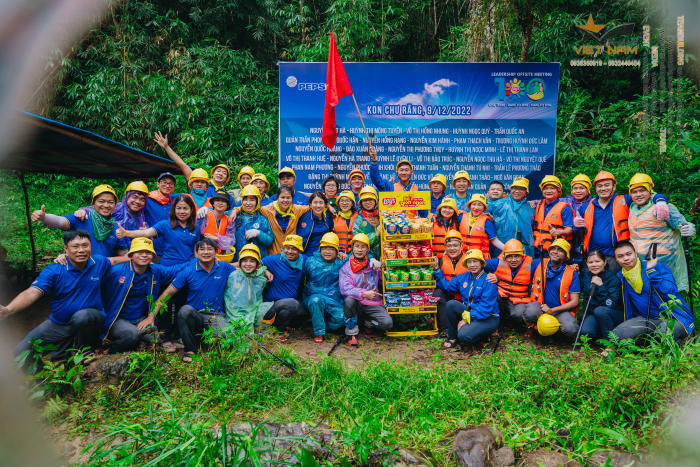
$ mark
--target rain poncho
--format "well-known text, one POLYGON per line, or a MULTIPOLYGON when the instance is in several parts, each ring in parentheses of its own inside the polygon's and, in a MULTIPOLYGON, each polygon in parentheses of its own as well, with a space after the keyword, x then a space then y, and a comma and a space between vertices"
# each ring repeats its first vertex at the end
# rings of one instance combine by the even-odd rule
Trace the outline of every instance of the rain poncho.
POLYGON ((530 256, 534 256, 534 241, 532 229, 532 219, 534 215, 534 211, 527 200, 515 201, 510 195, 506 198, 488 201, 488 212, 493 218, 497 236, 500 241, 504 243, 511 239, 517 239, 523 244, 526 254, 530 256))
POLYGON ((273 304, 272 302, 264 303, 262 298, 263 290, 267 284, 267 280, 265 275, 266 267, 262 266, 250 274, 247 274, 239 268, 229 275, 224 293, 225 315, 228 322, 242 321, 247 324, 256 326, 260 325, 260 320, 273 304))
POLYGON ((340 295, 339 284, 339 270, 345 262, 338 258, 331 262, 325 261, 317 250, 304 264, 303 271, 306 278, 306 282, 303 292, 303 301, 311 315, 314 335, 325 335, 326 329, 335 330, 343 326, 344 319, 343 308, 343 300, 340 295))
MULTIPOLYGON (((369 237, 370 243, 369 255, 375 258, 379 258, 379 247, 380 239, 375 228, 359 213, 353 222, 352 231, 353 236, 359 233, 364 233, 369 237)), ((376 225, 378 229, 380 224, 376 225)))
POLYGON ((259 249, 261 254, 261 258, 267 256, 268 252, 268 247, 273 243, 274 237, 268 220, 257 210, 253 215, 243 211, 236 217, 235 224, 236 252, 234 261, 238 261, 238 253, 245 244, 251 242, 255 244, 259 249), (260 230, 259 235, 250 240, 246 240, 246 231, 251 229, 260 230))
POLYGON ((670 216, 668 221, 657 220, 653 207, 654 205, 651 199, 642 208, 633 203, 630 207, 628 220, 630 232, 630 239, 634 246, 640 259, 644 259, 652 243, 657 243, 657 256, 660 262, 665 264, 671 269, 679 290, 688 292, 689 284, 687 272, 686 260, 681 243, 681 236, 678 229, 682 225, 688 223, 685 218, 674 205, 668 204, 670 216))

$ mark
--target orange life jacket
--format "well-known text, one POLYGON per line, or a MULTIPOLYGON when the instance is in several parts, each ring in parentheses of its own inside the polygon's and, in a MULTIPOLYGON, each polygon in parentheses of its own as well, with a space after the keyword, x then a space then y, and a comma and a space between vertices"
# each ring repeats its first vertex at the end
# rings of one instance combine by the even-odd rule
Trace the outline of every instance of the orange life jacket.
POLYGON ((499 262, 495 274, 498 278, 498 289, 499 297, 506 298, 514 304, 523 303, 529 303, 533 301, 530 291, 531 277, 532 258, 528 256, 524 256, 523 261, 514 277, 513 277, 511 268, 506 262, 503 254, 498 256, 499 262))
MULTIPOLYGON (((533 301, 537 301, 543 304, 544 298, 544 291, 546 287, 546 269, 550 258, 544 258, 536 268, 532 281, 532 291, 531 296, 533 301), (544 268, 544 275, 542 272, 541 268, 544 268)), ((572 283, 574 270, 572 266, 566 265, 563 274, 560 285, 559 295, 560 303, 563 304, 570 302, 570 287, 572 283)), ((578 306, 570 312, 575 316, 578 306)))
POLYGON ((465 243, 466 247, 466 250, 473 249, 481 250, 485 259, 490 259, 489 244, 489 240, 488 235, 485 230, 485 222, 491 218, 488 214, 482 213, 471 226, 469 223, 469 219, 466 219, 468 236, 465 243))
MULTIPOLYGON (((562 213, 564 208, 570 204, 560 200, 550 209, 546 216, 544 214, 546 200, 541 200, 538 204, 535 213, 533 233, 534 235, 534 247, 537 248, 541 246, 545 252, 554 239, 550 233, 551 228, 563 229, 562 213)), ((571 243, 572 239, 572 235, 565 235, 564 239, 571 243)))
MULTIPOLYGON (((438 258, 442 258, 445 250, 445 240, 446 230, 444 226, 440 225, 436 222, 437 215, 433 215, 433 231, 432 250, 438 258)), ((458 215, 459 220, 456 226, 450 228, 450 230, 456 230, 462 233, 463 241, 463 246, 466 242, 466 236, 467 232, 465 225, 466 221, 464 215, 460 216, 458 215)))
MULTIPOLYGON (((403 185, 399 182, 394 182, 394 186, 393 191, 396 192, 402 192, 406 191, 403 185)), ((417 211, 413 210, 408 210, 410 211, 405 211, 407 217, 412 218, 416 217, 417 215, 417 211)), ((408 191, 418 191, 418 188, 416 184, 412 183, 408 191)))
MULTIPOLYGON (((613 205, 612 213, 613 219, 613 229, 618 241, 630 239, 630 232, 628 224, 629 210, 624 195, 616 195, 612 201, 613 205)), ((583 251, 586 252, 589 246, 590 240, 594 226, 594 216, 595 206, 591 200, 585 211, 584 216, 586 231, 583 243, 583 251)), ((615 243, 614 238, 611 238, 611 245, 615 243)))
POLYGON ((358 216, 358 212, 354 212, 348 223, 344 218, 339 215, 336 216, 334 220, 334 227, 333 231, 338 235, 340 244, 339 251, 349 253, 350 251, 350 244, 353 234, 352 228, 354 220, 358 216))
MULTIPOLYGON (((447 255, 443 256, 441 263, 441 269, 443 273, 446 280, 449 281, 454 277, 469 271, 462 263, 463 258, 463 254, 459 257, 455 267, 452 261, 447 255)), ((455 297, 457 300, 461 299, 461 294, 457 293, 456 292, 455 297)))
MULTIPOLYGON (((222 216, 217 229, 217 222, 215 213, 211 210, 207 210, 207 221, 206 226, 203 233, 207 234, 225 236, 228 225, 228 216, 224 215, 222 216)), ((222 250, 217 250, 220 252, 222 250)))

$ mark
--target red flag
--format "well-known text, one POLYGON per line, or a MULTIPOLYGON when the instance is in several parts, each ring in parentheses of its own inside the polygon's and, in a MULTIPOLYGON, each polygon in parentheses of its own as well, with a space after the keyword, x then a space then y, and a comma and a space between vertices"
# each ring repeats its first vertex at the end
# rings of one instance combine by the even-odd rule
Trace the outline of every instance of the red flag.
POLYGON ((336 46, 333 33, 330 36, 329 54, 327 70, 326 92, 322 136, 322 142, 330 149, 334 148, 337 137, 337 132, 335 116, 335 107, 339 102, 340 98, 349 95, 353 93, 341 59, 336 46))

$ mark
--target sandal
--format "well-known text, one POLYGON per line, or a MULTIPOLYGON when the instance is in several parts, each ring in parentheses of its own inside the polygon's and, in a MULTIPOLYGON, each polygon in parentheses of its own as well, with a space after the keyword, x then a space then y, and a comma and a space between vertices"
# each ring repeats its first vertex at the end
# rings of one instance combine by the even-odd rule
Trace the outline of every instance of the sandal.
POLYGON ((355 335, 352 336, 351 335, 347 342, 348 346, 352 347, 356 347, 355 348, 359 346, 359 343, 355 335))
POLYGON ((166 341, 168 342, 163 342, 161 345, 163 349, 166 353, 173 353, 177 351, 176 347, 174 343, 170 341, 166 341))
POLYGON ((288 337, 283 334, 279 334, 278 337, 279 342, 282 343, 287 343, 288 341, 288 337))
POLYGON ((448 349, 454 348, 457 344, 457 343, 456 339, 446 339, 443 343, 443 348, 448 349))
POLYGON ((323 343, 324 341, 324 336, 315 336, 313 339, 314 342, 318 344, 323 343))
POLYGON ((182 362, 190 364, 191 363, 193 363, 193 358, 194 352, 185 352, 181 358, 182 362))

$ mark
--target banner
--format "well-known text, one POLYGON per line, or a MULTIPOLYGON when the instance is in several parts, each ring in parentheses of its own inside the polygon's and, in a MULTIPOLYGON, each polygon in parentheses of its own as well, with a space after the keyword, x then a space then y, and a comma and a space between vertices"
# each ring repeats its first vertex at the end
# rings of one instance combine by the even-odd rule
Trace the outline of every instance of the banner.
MULTIPOLYGON (((395 163, 404 158, 410 160, 414 168, 413 181, 422 189, 428 189, 427 184, 434 174, 443 173, 451 183, 453 173, 459 170, 468 170, 473 185, 469 192, 485 192, 490 181, 498 180, 509 186, 514 177, 525 176, 530 180, 530 198, 540 197, 538 185, 543 175, 555 173, 555 141, 559 72, 559 63, 345 63, 345 68, 366 126, 378 154, 379 171, 385 179, 396 179, 395 163)), ((335 109, 338 137, 333 151, 329 151, 321 141, 325 93, 326 63, 280 62, 279 67, 279 165, 292 167, 297 175, 297 190, 318 191, 325 176, 334 175, 340 180, 341 189, 347 187, 347 174, 354 168, 361 168, 367 174, 367 183, 371 184, 369 170, 370 159, 365 135, 351 97, 342 98, 335 109)))

